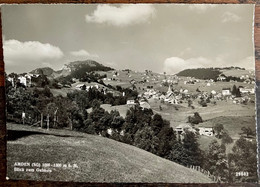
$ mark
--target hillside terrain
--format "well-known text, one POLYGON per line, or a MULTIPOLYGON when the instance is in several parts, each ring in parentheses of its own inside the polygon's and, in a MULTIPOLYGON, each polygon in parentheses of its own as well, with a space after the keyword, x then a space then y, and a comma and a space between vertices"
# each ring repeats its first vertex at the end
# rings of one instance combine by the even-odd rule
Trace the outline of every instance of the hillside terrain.
POLYGON ((182 166, 173 162, 167 160, 135 147, 102 137, 87 134, 73 131, 52 129, 48 131, 27 126, 12 124, 7 124, 9 140, 7 144, 8 153, 7 157, 8 161, 8 176, 12 176, 13 179, 43 180, 47 180, 87 182, 155 182, 190 183, 210 183, 211 181, 208 177, 199 172, 182 166), (78 168, 52 168, 52 173, 28 172, 13 172, 13 166, 15 161, 24 162, 37 162, 46 163, 77 164, 78 168))
POLYGON ((56 71, 49 67, 39 68, 36 69, 31 71, 30 73, 35 74, 42 74, 48 77, 49 78, 53 78, 64 77, 70 75, 76 75, 79 73, 83 72, 100 71, 106 71, 113 70, 112 68, 108 67, 105 66, 95 61, 91 60, 86 60, 84 61, 74 61, 64 65, 62 69, 57 71, 56 71))
POLYGON ((240 78, 241 76, 250 75, 251 78, 254 77, 254 72, 252 71, 246 70, 242 68, 234 67, 227 67, 225 68, 204 68, 190 69, 186 69, 182 71, 177 74, 179 76, 189 77, 193 77, 199 79, 211 79, 216 80, 220 75, 228 77, 235 77, 240 78))

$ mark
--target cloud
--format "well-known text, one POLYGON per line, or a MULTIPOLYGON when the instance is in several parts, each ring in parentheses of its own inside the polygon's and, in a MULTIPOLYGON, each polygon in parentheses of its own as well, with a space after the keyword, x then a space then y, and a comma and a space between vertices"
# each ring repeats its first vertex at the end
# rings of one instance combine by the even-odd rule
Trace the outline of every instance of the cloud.
POLYGON ((4 60, 7 67, 16 67, 16 69, 21 70, 19 71, 29 68, 42 66, 45 64, 50 63, 62 58, 64 55, 60 48, 52 45, 48 43, 44 44, 37 41, 31 41, 21 42, 17 40, 4 40, 3 44, 4 60), (21 67, 21 69, 18 68, 21 67))
POLYGON ((197 12, 198 13, 203 13, 210 9, 211 8, 213 8, 217 6, 216 4, 191 4, 193 5, 189 5, 189 9, 197 12))
POLYGON ((150 18, 154 16, 155 14, 155 9, 153 5, 145 4, 131 4, 129 5, 121 5, 117 7, 116 6, 106 5, 98 5, 96 10, 94 11, 92 15, 86 15, 85 17, 87 22, 102 23, 106 23, 115 26, 123 27, 125 26, 143 23, 148 22, 150 18))
POLYGON ((222 21, 223 23, 232 22, 237 22, 241 20, 241 19, 242 18, 237 15, 233 13, 229 12, 225 12, 222 16, 222 21))
POLYGON ((166 73, 173 74, 177 73, 183 70, 188 69, 197 68, 206 67, 208 66, 209 68, 212 61, 203 57, 191 58, 190 58, 186 60, 183 59, 178 57, 169 57, 171 58, 167 58, 164 62, 164 66, 163 69, 166 73))
POLYGON ((96 58, 100 57, 96 54, 91 54, 85 50, 82 49, 78 51, 71 51, 70 54, 75 57, 82 59, 87 58, 96 58))

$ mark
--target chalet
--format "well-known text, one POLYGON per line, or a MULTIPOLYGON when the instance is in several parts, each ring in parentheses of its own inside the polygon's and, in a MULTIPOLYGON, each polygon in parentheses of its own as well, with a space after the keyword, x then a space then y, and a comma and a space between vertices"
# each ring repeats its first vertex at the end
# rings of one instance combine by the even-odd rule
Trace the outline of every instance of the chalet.
POLYGON ((107 128, 107 133, 110 135, 114 134, 113 133, 113 131, 110 127, 108 130, 107 128))
POLYGON ((188 92, 187 88, 186 90, 185 88, 183 91, 184 94, 187 94, 188 92))
POLYGON ((174 130, 175 130, 177 134, 181 135, 185 130, 190 131, 195 133, 196 131, 192 126, 186 123, 181 123, 183 124, 179 124, 174 130))
POLYGON ((225 81, 226 79, 226 77, 220 75, 217 79, 219 81, 225 81))
POLYGON ((25 85, 26 87, 27 85, 27 81, 26 77, 22 76, 18 77, 18 78, 20 81, 20 83, 25 85))
POLYGON ((85 84, 78 84, 78 86, 77 84, 75 88, 78 90, 81 90, 82 88, 85 84))
POLYGON ((127 106, 132 106, 136 105, 135 100, 127 100, 127 104, 126 102, 127 106))
POLYGON ((132 84, 136 84, 136 82, 133 78, 132 80, 130 80, 131 85, 132 84))
POLYGON ((212 127, 198 127, 199 131, 199 134, 202 135, 209 136, 213 136, 214 135, 214 131, 212 127))
POLYGON ((243 94, 247 93, 252 94, 256 93, 255 92, 255 89, 253 88, 239 88, 239 91, 243 94))
POLYGON ((11 82, 13 88, 15 86, 14 82, 14 78, 10 77, 8 77, 7 79, 10 83, 11 82))
POLYGON ((169 103, 174 104, 179 104, 179 100, 175 99, 172 99, 168 101, 169 103))
POLYGON ((211 93, 212 95, 216 95, 218 93, 214 90, 212 90, 211 93))
POLYGON ((166 98, 166 96, 162 94, 162 95, 159 96, 160 101, 161 100, 165 100, 166 98))
POLYGON ((243 75, 241 76, 240 77, 241 80, 245 79, 245 76, 243 75))
POLYGON ((227 96, 231 95, 231 89, 229 88, 223 88, 222 90, 222 94, 223 96, 227 96))

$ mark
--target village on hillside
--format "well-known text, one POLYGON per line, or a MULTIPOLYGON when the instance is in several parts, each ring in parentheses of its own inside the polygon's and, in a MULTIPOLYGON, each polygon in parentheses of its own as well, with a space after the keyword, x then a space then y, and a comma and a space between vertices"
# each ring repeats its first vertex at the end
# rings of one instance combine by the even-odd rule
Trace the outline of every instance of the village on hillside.
MULTIPOLYGON (((254 115, 255 97, 255 84, 253 76, 253 72, 234 68, 230 68, 230 71, 236 71, 237 80, 226 81, 227 76, 223 74, 219 75, 215 80, 211 79, 199 79, 192 77, 186 77, 175 75, 158 74, 147 70, 143 73, 129 70, 125 70, 119 71, 115 70, 106 72, 97 72, 101 75, 105 74, 105 77, 95 82, 82 82, 75 78, 71 79, 72 84, 65 84, 57 83, 57 88, 51 89, 52 93, 57 95, 64 91, 66 93, 73 90, 84 90, 88 91, 93 88, 98 90, 105 95, 109 93, 115 96, 120 96, 125 97, 125 92, 112 89, 110 85, 124 87, 138 92, 138 97, 128 97, 125 104, 118 107, 121 115, 125 117, 128 108, 138 105, 143 109, 153 109, 153 111, 163 115, 164 109, 172 106, 172 111, 168 111, 169 115, 183 115, 184 112, 188 114, 178 121, 170 120, 171 126, 180 137, 187 130, 198 133, 201 136, 217 136, 214 128, 216 124, 212 123, 193 122, 191 114, 196 112, 197 110, 202 111, 202 119, 211 120, 209 116, 203 116, 203 111, 212 111, 211 116, 217 117, 228 115, 240 117, 244 115, 254 115), (236 109, 228 113, 226 110, 227 106, 236 109), (214 114, 214 108, 218 108, 217 114, 214 114), (179 107, 181 111, 178 113, 179 107), (122 110, 119 108, 126 108, 122 110), (248 112, 248 106, 250 109, 248 112)), ((37 86, 36 82, 38 81, 40 74, 36 73, 28 73, 19 75, 9 74, 6 79, 10 82, 12 87, 16 87, 17 85, 21 85, 27 88, 31 88, 37 86)), ((112 135, 112 129, 107 129, 108 134, 112 135)), ((237 139, 240 134, 236 134, 232 139, 237 139)), ((116 109, 116 106, 105 107, 111 111, 110 107, 116 109)), ((22 115, 28 116, 25 109, 22 115)), ((246 136, 249 140, 251 140, 250 137, 246 136)), ((64 68, 70 72, 70 69, 64 68)), ((252 128, 254 124, 250 126, 252 128)))
MULTIPOLYGON (((90 88, 94 88, 105 94, 109 93, 115 96, 125 96, 125 91, 121 92, 111 88, 111 85, 124 87, 138 92, 138 96, 135 98, 133 97, 127 98, 125 105, 128 108, 138 105, 142 108, 150 109, 151 108, 159 113, 163 113, 164 106, 175 106, 175 111, 179 107, 189 109, 187 110, 196 112, 196 108, 200 108, 200 110, 210 110, 215 108, 220 104, 224 113, 219 112, 215 117, 220 116, 225 116, 226 112, 224 108, 228 105, 235 106, 235 108, 241 108, 241 114, 238 114, 240 117, 243 112, 243 106, 250 106, 252 114, 253 114, 255 99, 255 84, 253 72, 234 68, 230 68, 229 72, 236 71, 237 80, 232 80, 226 81, 227 77, 223 74, 219 75, 216 80, 210 79, 204 79, 204 80, 192 77, 186 77, 175 75, 170 75, 154 73, 148 70, 143 73, 129 70, 116 70, 105 72, 96 72, 101 75, 105 74, 104 78, 100 79, 96 82, 82 82, 75 78, 71 79, 72 84, 65 84, 57 83, 57 87, 50 90, 55 94, 61 94, 56 90, 66 90, 65 93, 74 90, 84 90, 89 91, 90 88)), ((195 132, 198 131, 199 135, 204 136, 214 136, 214 124, 205 126, 201 125, 195 126, 186 119, 186 121, 173 122, 171 125, 178 134, 182 134, 185 129, 195 132)), ((31 88, 37 86, 36 82, 40 74, 36 73, 27 73, 19 75, 9 74, 6 79, 11 83, 11 87, 16 87, 16 85, 20 84, 28 88, 31 88)), ((119 112, 124 116, 127 114, 123 112, 119 112)), ((66 67, 65 69, 71 72, 71 70, 66 67)), ((172 112, 178 115, 178 112, 172 112)), ((235 112, 233 115, 236 116, 235 112)))

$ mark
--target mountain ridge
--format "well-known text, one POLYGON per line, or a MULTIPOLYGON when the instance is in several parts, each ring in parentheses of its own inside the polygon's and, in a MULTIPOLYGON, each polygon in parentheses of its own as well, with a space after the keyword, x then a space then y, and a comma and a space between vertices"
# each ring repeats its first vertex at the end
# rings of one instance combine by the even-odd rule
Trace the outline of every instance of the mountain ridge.
POLYGON ((96 61, 88 59, 88 60, 77 61, 73 61, 66 64, 65 63, 61 70, 55 70, 49 67, 36 68, 28 73, 37 74, 42 74, 50 78, 54 78, 63 77, 67 76, 73 73, 75 74, 79 73, 76 71, 84 71, 88 72, 95 71, 106 71, 113 70, 113 68, 102 65, 104 64, 99 63, 96 61))

